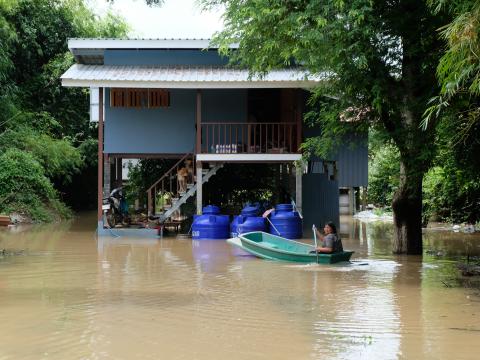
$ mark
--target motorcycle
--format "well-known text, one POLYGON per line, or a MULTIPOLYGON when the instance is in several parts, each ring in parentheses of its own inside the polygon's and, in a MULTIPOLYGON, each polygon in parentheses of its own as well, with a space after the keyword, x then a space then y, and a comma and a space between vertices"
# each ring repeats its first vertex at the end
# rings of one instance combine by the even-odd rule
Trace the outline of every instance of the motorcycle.
POLYGON ((107 198, 103 198, 103 204, 102 208, 104 212, 104 215, 106 222, 110 228, 114 228, 117 225, 121 224, 125 226, 130 226, 130 218, 128 212, 128 205, 127 203, 121 187, 112 190, 110 194, 107 198))

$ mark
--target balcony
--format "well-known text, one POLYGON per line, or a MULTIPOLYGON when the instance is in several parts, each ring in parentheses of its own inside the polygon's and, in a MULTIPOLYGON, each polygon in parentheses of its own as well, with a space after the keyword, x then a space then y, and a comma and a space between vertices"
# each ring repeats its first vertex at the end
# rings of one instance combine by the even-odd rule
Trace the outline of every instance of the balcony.
POLYGON ((201 143, 199 147, 197 143, 197 154, 298 154, 301 139, 301 135, 297 123, 292 122, 266 123, 237 122, 231 123, 221 123, 205 122, 201 124, 201 143))

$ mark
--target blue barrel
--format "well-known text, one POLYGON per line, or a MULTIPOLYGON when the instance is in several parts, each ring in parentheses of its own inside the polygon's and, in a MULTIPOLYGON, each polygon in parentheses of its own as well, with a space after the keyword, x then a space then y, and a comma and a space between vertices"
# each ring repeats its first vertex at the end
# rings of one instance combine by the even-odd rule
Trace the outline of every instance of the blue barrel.
POLYGON ((297 211, 293 211, 293 205, 289 204, 280 204, 275 207, 275 211, 272 212, 269 218, 274 227, 269 223, 269 232, 272 234, 281 236, 290 239, 299 239, 303 237, 302 220, 297 211), (275 229, 276 229, 281 233, 279 235, 275 229))
POLYGON ((230 236, 235 237, 243 233, 254 231, 266 231, 265 219, 262 217, 253 216, 249 216, 243 215, 243 210, 241 215, 235 216, 230 226, 230 236))
POLYGON ((247 203, 241 212, 241 215, 248 216, 259 216, 261 212, 260 205, 258 202, 257 203, 251 204, 252 203, 247 203))
POLYGON ((219 213, 220 211, 218 207, 210 205, 203 208, 203 215, 194 215, 192 227, 192 238, 197 240, 208 239, 227 239, 229 236, 229 215, 220 215, 219 213))
POLYGON ((206 214, 214 215, 218 215, 220 214, 220 210, 218 206, 212 205, 208 205, 204 207, 203 206, 202 213, 204 215, 208 215, 206 214))

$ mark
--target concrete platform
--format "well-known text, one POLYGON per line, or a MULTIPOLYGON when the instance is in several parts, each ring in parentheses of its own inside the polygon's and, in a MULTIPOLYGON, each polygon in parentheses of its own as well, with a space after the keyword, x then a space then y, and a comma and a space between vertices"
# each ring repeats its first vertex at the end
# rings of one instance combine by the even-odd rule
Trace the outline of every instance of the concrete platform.
POLYGON ((134 237, 143 238, 148 238, 157 239, 161 237, 158 234, 158 229, 150 228, 105 228, 102 221, 99 221, 97 227, 97 236, 104 237, 110 237, 114 238, 123 237, 136 238, 134 237))

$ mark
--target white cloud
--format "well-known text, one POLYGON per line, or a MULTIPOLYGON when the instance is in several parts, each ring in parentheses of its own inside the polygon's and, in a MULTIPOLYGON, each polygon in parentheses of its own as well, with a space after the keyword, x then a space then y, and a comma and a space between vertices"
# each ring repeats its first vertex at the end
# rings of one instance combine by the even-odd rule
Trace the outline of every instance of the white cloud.
POLYGON ((130 25, 132 30, 128 37, 159 38, 211 38, 214 32, 222 30, 221 11, 212 11, 208 12, 202 11, 196 0, 166 0, 162 6, 155 6, 151 7, 147 6, 144 0, 116 0, 112 3, 102 0, 88 0, 88 3, 95 13, 101 15, 110 9, 124 17, 130 25))

